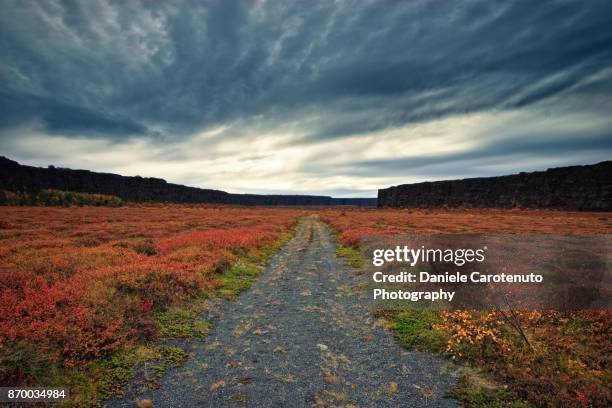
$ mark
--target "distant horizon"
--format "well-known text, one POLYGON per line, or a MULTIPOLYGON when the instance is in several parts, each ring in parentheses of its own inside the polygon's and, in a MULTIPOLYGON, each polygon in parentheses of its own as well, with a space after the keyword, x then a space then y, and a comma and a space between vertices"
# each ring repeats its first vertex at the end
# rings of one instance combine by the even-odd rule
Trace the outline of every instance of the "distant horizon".
POLYGON ((268 193, 232 191, 219 187, 196 186, 172 181, 160 175, 146 175, 138 174, 130 175, 104 171, 100 171, 84 168, 74 168, 56 164, 36 164, 26 163, 0 153, 0 158, 4 158, 16 162, 21 165, 26 166, 44 168, 55 167, 53 168, 64 169, 79 171, 89 171, 99 173, 112 174, 127 177, 137 177, 162 179, 168 183, 207 190, 213 190, 225 192, 231 194, 279 195, 316 196, 327 196, 333 198, 360 198, 373 199, 378 197, 378 190, 392 187, 396 187, 403 184, 414 184, 431 182, 461 180, 463 179, 510 176, 521 173, 543 172, 547 170, 561 167, 584 166, 596 165, 602 163, 612 161, 610 160, 604 160, 593 163, 581 163, 565 166, 557 166, 531 170, 521 170, 513 173, 509 173, 491 176, 478 176, 458 178, 451 178, 435 180, 429 180, 412 183, 404 183, 395 185, 381 186, 376 190, 376 195, 372 196, 337 196, 326 194, 292 193, 293 192, 278 192, 268 193))

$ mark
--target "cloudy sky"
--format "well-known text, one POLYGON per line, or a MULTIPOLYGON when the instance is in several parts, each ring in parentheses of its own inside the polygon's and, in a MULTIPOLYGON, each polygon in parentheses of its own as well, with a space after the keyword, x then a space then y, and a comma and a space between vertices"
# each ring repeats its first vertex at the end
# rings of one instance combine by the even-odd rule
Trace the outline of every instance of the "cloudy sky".
POLYGON ((233 1, 42 1, 4 0, 0 17, 0 154, 27 164, 82 168, 123 174, 161 177, 173 182, 234 192, 329 194, 337 196, 374 196, 377 188, 410 182, 502 174, 565 165, 593 163, 612 158, 612 2, 608 1, 343 1, 233 1))

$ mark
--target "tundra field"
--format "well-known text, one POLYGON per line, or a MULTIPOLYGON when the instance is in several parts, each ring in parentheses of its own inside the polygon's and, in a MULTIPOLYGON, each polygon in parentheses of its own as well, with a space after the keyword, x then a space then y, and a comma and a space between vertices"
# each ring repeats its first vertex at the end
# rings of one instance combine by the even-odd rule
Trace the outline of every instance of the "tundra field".
MULTIPOLYGON (((151 205, 130 205, 119 207, 0 207, 0 381, 2 385, 65 386, 71 389, 71 405, 92 406, 121 391, 134 368, 146 362, 154 365, 156 376, 145 379, 154 388, 166 367, 179 364, 188 356, 181 348, 168 345, 167 338, 205 337, 210 327, 197 317, 206 307, 206 298, 219 297, 230 300, 253 283, 270 257, 285 243, 302 217, 314 215, 338 233, 337 255, 356 268, 362 261, 358 246, 363 235, 407 232, 430 233, 478 233, 603 235, 612 233, 612 218, 609 213, 599 213, 529 210, 391 210, 324 207, 318 208, 151 205)), ((437 312, 408 310, 377 315, 403 347, 444 353, 466 368, 452 395, 468 406, 532 406, 603 407, 612 405, 611 332, 612 314, 608 311, 553 312, 549 311, 517 311, 512 320, 497 312, 437 312)))

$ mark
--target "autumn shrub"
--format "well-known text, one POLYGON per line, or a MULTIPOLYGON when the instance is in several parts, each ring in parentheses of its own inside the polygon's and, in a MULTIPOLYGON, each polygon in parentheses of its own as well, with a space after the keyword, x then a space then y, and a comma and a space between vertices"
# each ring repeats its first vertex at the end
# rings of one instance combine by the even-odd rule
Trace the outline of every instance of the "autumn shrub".
POLYGON ((440 313, 442 320, 436 327, 447 339, 446 350, 456 358, 478 363, 488 368, 499 380, 512 383, 512 392, 540 406, 557 405, 570 407, 609 406, 612 397, 607 383, 610 373, 610 351, 609 332, 612 321, 612 314, 604 310, 564 312, 554 311, 515 311, 529 337, 525 340, 516 329, 506 321, 505 311, 457 311, 440 313))
POLYGON ((89 193, 65 191, 54 189, 43 189, 35 196, 33 205, 54 206, 69 206, 74 205, 81 206, 85 205, 98 206, 112 206, 114 207, 123 205, 123 201, 117 196, 93 193, 89 193))
MULTIPOLYGON (((153 340, 161 334, 159 315, 223 285, 215 268, 236 258, 234 253, 243 253, 269 245, 285 233, 305 211, 297 209, 277 209, 210 206, 146 205, 117 207, 0 207, 2 223, 0 231, 0 382, 7 385, 50 385, 48 375, 44 380, 42 374, 55 370, 61 372, 116 353, 135 343, 153 340), (32 358, 30 350, 36 350, 41 359, 32 358)), ((50 192, 45 199, 54 204, 66 200, 73 204, 80 197, 50 192)))
POLYGON ((123 205, 123 200, 116 196, 103 194, 66 191, 54 189, 42 189, 36 193, 7 191, 0 189, 0 205, 17 205, 21 206, 26 205, 49 206, 82 206, 86 205, 95 206, 108 206, 115 207, 123 205))
POLYGON ((344 209, 329 207, 318 211, 320 218, 342 235, 346 233, 354 242, 360 238, 352 238, 360 229, 365 232, 360 235, 392 233, 443 234, 466 233, 549 234, 565 234, 580 235, 609 234, 612 229, 612 217, 607 213, 558 211, 552 210, 509 210, 487 209, 374 209, 360 208, 344 209))
POLYGON ((0 205, 14 205, 12 206, 28 205, 32 202, 31 197, 27 192, 19 192, 3 190, 0 190, 0 205))
MULTIPOLYGON (((437 312, 418 310, 405 310, 393 313, 391 327, 399 341, 405 347, 445 352, 458 361, 470 364, 491 374, 502 387, 496 391, 473 392, 474 384, 461 385, 453 394, 469 406, 527 406, 522 401, 541 407, 612 407, 610 357, 612 353, 611 329, 612 313, 607 310, 587 310, 567 312, 549 311, 455 311, 437 312), (513 401, 509 392, 519 399, 513 401)), ((451 233, 558 234, 580 235, 609 234, 612 230, 612 220, 607 213, 599 213, 533 210, 456 209, 450 210, 340 209, 328 208, 320 211, 320 217, 338 232, 340 244, 349 249, 358 246, 363 237, 374 234, 408 233, 421 234, 451 233)), ((353 250, 337 251, 338 255, 355 254, 353 250)))

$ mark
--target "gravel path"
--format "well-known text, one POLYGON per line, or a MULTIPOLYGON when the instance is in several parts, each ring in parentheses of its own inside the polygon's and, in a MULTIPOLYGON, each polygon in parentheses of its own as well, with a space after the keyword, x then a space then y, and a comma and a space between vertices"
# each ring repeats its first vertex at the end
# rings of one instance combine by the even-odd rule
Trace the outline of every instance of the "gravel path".
MULTIPOLYGON (((402 350, 369 312, 369 294, 362 290, 365 277, 357 274, 335 257, 335 241, 329 230, 315 218, 309 218, 302 225, 295 236, 274 258, 256 283, 234 302, 216 301, 209 306, 206 318, 214 326, 206 340, 187 340, 180 344, 191 354, 184 366, 167 370, 158 390, 145 390, 141 398, 151 399, 155 407, 333 407, 456 407, 456 402, 441 397, 456 381, 444 360, 431 354, 402 350)), ((133 399, 107 401, 108 407, 134 407, 133 399)))

